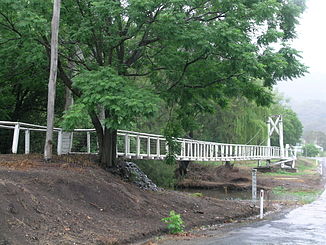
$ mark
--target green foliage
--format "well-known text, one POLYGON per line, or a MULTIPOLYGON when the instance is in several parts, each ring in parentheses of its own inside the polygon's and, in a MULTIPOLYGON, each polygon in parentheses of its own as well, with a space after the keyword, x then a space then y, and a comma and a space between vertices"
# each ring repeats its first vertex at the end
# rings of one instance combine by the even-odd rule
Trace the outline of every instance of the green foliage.
POLYGON ((307 144, 303 146, 303 155, 309 157, 316 157, 319 153, 319 151, 317 147, 313 144, 307 144))
POLYGON ((153 160, 135 160, 135 162, 150 179, 156 184, 160 187, 164 188, 173 189, 175 186, 176 182, 175 173, 176 165, 168 165, 163 162, 165 161, 153 160))
POLYGON ((273 188, 273 194, 277 196, 279 199, 294 200, 301 203, 302 204, 307 204, 312 202, 316 200, 318 197, 323 191, 321 190, 317 190, 297 191, 290 191, 285 188, 281 186, 278 186, 273 188))
POLYGON ((184 228, 184 223, 182 219, 180 214, 174 213, 176 212, 172 210, 171 212, 170 210, 170 216, 165 218, 163 218, 160 220, 167 224, 167 227, 169 231, 171 234, 175 234, 182 233, 184 228))
MULTIPOLYGON (((238 143, 249 144, 266 144, 267 134, 267 130, 266 121, 269 115, 273 115, 280 114, 284 116, 284 140, 285 144, 290 144, 295 145, 295 143, 299 142, 302 134, 302 125, 297 116, 283 101, 278 95, 274 95, 274 103, 269 107, 258 106, 254 103, 249 101, 243 97, 231 100, 225 108, 216 105, 216 111, 211 114, 199 114, 196 119, 198 123, 201 123, 201 127, 194 131, 194 138, 218 142, 238 143)), ((272 141, 272 145, 278 145, 278 138, 273 134, 272 141)))
POLYGON ((310 159, 300 158, 296 161, 296 165, 295 166, 298 170, 298 172, 288 172, 284 170, 281 170, 281 169, 275 172, 271 172, 263 173, 264 175, 273 176, 278 176, 280 175, 285 176, 310 175, 314 175, 318 173, 317 168, 317 166, 315 160, 310 161, 310 159))
MULTIPOLYGON (((271 104, 273 98, 271 87, 281 80, 297 78, 305 73, 307 68, 301 62, 300 53, 289 46, 296 33, 295 28, 304 9, 304 1, 286 0, 242 0, 200 1, 178 0, 167 1, 147 0, 114 1, 110 0, 64 0, 62 4, 60 26, 60 34, 59 81, 71 86, 73 79, 76 105, 65 118, 71 122, 65 123, 68 128, 72 128, 74 124, 89 124, 89 119, 83 114, 96 111, 98 113, 101 107, 105 109, 105 126, 110 129, 135 127, 135 123, 139 118, 151 116, 158 106, 172 110, 166 117, 173 117, 172 123, 183 129, 186 134, 191 133, 203 124, 200 116, 222 110, 230 101, 235 106, 234 100, 246 98, 246 106, 271 104)), ((28 113, 35 110, 27 105, 33 104, 42 105, 35 109, 44 111, 50 40, 50 25, 52 9, 51 1, 5 0, 0 2, 0 60, 2 61, 0 75, 0 87, 6 99, 0 99, 0 111, 4 119, 12 119, 16 115, 33 115, 35 119, 43 120, 45 113, 28 113), (21 113, 13 114, 22 100, 25 107, 18 108, 21 113), (16 99, 21 95, 25 95, 23 100, 16 99)), ((231 117, 221 112, 215 120, 220 120, 223 114, 224 127, 216 127, 223 135, 215 135, 214 140, 230 142, 235 140, 231 137, 234 132, 245 134, 240 140, 244 143, 252 137, 252 132, 263 131, 262 119, 252 118, 246 113, 236 117, 230 108, 231 117), (229 123, 238 121, 233 128, 229 131, 229 123)), ((58 101, 64 101, 62 90, 58 94, 58 101)), ((259 142, 264 134, 260 133, 255 142, 259 142)), ((63 108, 59 106, 56 111, 60 115, 63 108)), ((168 137, 179 137, 168 133, 168 137)), ((213 137, 208 134, 200 138, 213 137)))
POLYGON ((178 123, 172 121, 176 119, 169 118, 171 119, 167 122, 165 129, 164 127, 164 136, 165 136, 168 148, 167 157, 166 155, 165 162, 170 165, 177 163, 176 162, 176 154, 180 152, 181 148, 180 144, 177 141, 177 137, 181 136, 182 130, 182 126, 178 123))
POLYGON ((102 67, 95 71, 85 71, 79 75, 74 80, 74 86, 80 90, 82 94, 65 117, 70 123, 77 122, 84 116, 86 112, 99 109, 102 106, 105 110, 107 116, 104 121, 105 125, 109 128, 118 129, 130 127, 132 123, 136 121, 139 116, 151 116, 157 109, 157 105, 159 101, 158 97, 154 95, 151 91, 145 88, 140 88, 130 80, 118 75, 111 67, 102 67))

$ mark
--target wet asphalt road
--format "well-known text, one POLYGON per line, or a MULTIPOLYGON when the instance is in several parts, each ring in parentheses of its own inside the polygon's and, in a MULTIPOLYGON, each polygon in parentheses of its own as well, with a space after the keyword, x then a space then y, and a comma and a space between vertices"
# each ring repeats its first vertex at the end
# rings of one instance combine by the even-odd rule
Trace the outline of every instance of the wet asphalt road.
MULTIPOLYGON (((326 192, 325 190, 319 199, 312 203, 293 210, 277 220, 269 221, 268 220, 259 222, 221 234, 221 232, 216 231, 216 235, 214 232, 209 233, 211 237, 206 238, 176 241, 166 241, 159 244, 168 245, 172 244, 179 245, 232 245, 255 244, 293 244, 300 245, 321 244, 326 245, 326 192)), ((325 170, 326 160, 325 158, 322 159, 325 170)))

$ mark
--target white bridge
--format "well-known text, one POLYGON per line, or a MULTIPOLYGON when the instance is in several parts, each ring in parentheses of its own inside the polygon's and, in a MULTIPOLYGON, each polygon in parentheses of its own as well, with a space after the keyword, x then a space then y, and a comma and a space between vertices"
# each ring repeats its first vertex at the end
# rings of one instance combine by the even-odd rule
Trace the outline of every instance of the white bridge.
MULTIPOLYGON (((285 167, 285 164, 289 164, 289 167, 294 167, 296 158, 295 153, 289 145, 283 146, 283 131, 282 116, 277 116, 275 122, 271 116, 268 121, 268 133, 267 146, 257 145, 230 144, 211 142, 182 138, 177 138, 176 141, 179 146, 175 156, 178 161, 224 161, 265 160, 269 161, 277 158, 281 167, 285 167), (274 131, 279 134, 280 143, 280 147, 270 146, 270 137, 274 131)), ((121 130, 118 130, 117 149, 117 157, 144 159, 156 159, 163 160, 169 151, 167 141, 164 136, 160 135, 121 130)), ((58 155, 73 153, 96 153, 98 149, 97 139, 96 134, 94 129, 76 129, 71 132, 66 132, 59 128, 54 128, 54 132, 58 134, 54 142, 56 146, 58 155)), ((0 121, 0 130, 12 130, 12 148, 11 150, 13 154, 20 153, 28 154, 36 151, 31 144, 37 137, 40 144, 40 139, 44 139, 40 145, 44 146, 46 127, 44 126, 18 122, 0 121), (21 132, 24 132, 24 139, 22 141, 21 132)), ((5 139, 0 138, 0 142, 5 139)))

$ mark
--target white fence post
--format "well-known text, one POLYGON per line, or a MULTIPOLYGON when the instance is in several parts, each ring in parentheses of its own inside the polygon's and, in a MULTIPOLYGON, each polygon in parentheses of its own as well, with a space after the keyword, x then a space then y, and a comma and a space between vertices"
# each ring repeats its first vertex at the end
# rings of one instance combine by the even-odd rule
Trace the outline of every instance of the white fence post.
POLYGON ((147 155, 149 159, 151 154, 150 147, 150 136, 148 136, 147 141, 147 155))
POLYGON ((137 136, 136 151, 136 156, 137 158, 140 157, 140 137, 138 134, 137 136))
POLYGON ((264 206, 263 208, 264 204, 264 190, 261 190, 260 193, 260 219, 263 219, 263 210, 264 206))
POLYGON ((128 139, 128 135, 126 132, 125 136, 125 140, 124 144, 125 148, 124 150, 126 151, 124 151, 126 158, 129 152, 129 148, 128 146, 129 140, 128 139))
POLYGON ((20 130, 20 126, 18 122, 15 126, 14 131, 13 139, 12 148, 12 152, 13 154, 17 154, 18 148, 19 136, 20 130))
POLYGON ((157 146, 156 144, 157 152, 157 157, 159 160, 160 156, 160 139, 161 138, 157 137, 157 146))
POLYGON ((29 154, 30 152, 30 130, 28 129, 26 130, 25 131, 25 154, 29 154))

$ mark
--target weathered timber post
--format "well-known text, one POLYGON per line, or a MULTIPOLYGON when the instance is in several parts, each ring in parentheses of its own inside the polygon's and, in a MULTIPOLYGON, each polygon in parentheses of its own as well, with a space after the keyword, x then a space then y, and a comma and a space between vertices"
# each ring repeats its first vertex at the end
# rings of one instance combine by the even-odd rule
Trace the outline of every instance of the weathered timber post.
POLYGON ((256 201, 257 197, 257 169, 252 169, 252 201, 256 201))

